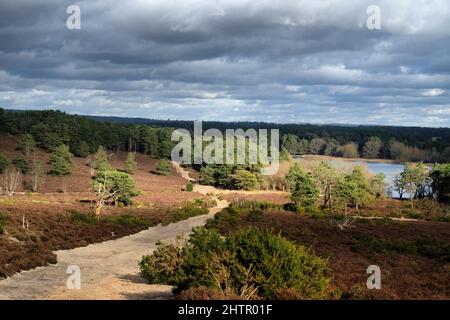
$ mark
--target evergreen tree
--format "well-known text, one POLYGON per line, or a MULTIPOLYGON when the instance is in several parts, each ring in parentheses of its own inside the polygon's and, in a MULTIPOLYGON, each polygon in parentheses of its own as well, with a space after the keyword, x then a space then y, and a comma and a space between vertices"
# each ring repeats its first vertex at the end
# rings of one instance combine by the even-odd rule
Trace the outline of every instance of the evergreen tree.
POLYGON ((28 173, 29 167, 28 163, 24 157, 20 155, 19 155, 15 157, 11 162, 17 169, 21 171, 22 174, 26 174, 28 173))
POLYGON ((348 207, 354 200, 355 197, 358 196, 356 190, 356 185, 353 181, 348 179, 344 176, 340 176, 336 181, 335 187, 332 191, 333 195, 333 209, 344 209, 347 216, 348 207))
POLYGON ((83 140, 77 140, 71 144, 71 152, 76 156, 82 158, 84 158, 88 156, 90 152, 90 148, 88 144, 83 140))
POLYGON ((406 191, 406 183, 404 173, 403 175, 403 172, 394 177, 393 184, 394 190, 399 194, 399 198, 402 199, 403 199, 404 194, 406 191))
POLYGON ((106 170, 113 170, 112 166, 108 163, 106 152, 103 146, 100 146, 95 154, 93 158, 92 164, 92 168, 99 171, 106 170))
POLYGON ((293 166, 290 168, 288 173, 286 177, 286 179, 288 182, 290 189, 293 190, 297 182, 304 174, 304 170, 303 170, 298 162, 295 162, 293 166))
POLYGON ((67 145, 60 145, 53 153, 49 161, 50 169, 49 174, 60 176, 65 176, 71 174, 73 167, 72 156, 67 145))
POLYGON ((9 166, 9 162, 7 158, 2 154, 0 152, 0 173, 1 175, 8 166, 9 166))
POLYGON ((435 164, 430 174, 432 181, 432 187, 434 195, 438 201, 446 202, 450 202, 450 163, 443 164, 435 164))
POLYGON ((364 205, 371 201, 372 198, 370 184, 361 166, 355 166, 350 173, 345 176, 346 181, 347 179, 347 185, 351 188, 349 193, 353 204, 358 212, 359 206, 364 205))
POLYGON ((29 158, 31 152, 35 149, 36 145, 36 143, 32 135, 30 134, 25 134, 23 135, 22 135, 18 144, 16 148, 18 150, 22 150, 24 153, 27 159, 29 158))
POLYGON ((102 170, 97 172, 97 174, 93 179, 91 183, 92 190, 95 192, 97 197, 95 209, 95 214, 100 215, 103 207, 107 201, 110 201, 114 204, 122 203, 128 205, 132 203, 132 198, 140 194, 140 193, 135 187, 135 183, 132 177, 126 173, 113 170, 102 170))
POLYGON ((385 178, 385 174, 381 172, 381 173, 376 174, 374 178, 372 180, 372 194, 377 198, 384 198, 386 194, 385 178))
POLYGON ((312 175, 313 173, 313 179, 315 183, 323 197, 323 208, 327 208, 332 206, 332 200, 333 192, 337 182, 338 174, 336 170, 331 166, 329 162, 321 161, 313 170, 312 175))
POLYGON ((124 164, 125 170, 126 173, 132 174, 136 172, 138 168, 138 165, 135 158, 135 154, 133 153, 128 153, 127 159, 126 159, 124 164))
POLYGON ((232 179, 233 187, 237 189, 248 190, 253 190, 258 188, 259 184, 259 183, 258 179, 256 175, 246 170, 242 169, 239 169, 232 175, 232 179))
POLYGON ((215 176, 214 178, 215 171, 213 166, 209 165, 205 165, 200 168, 199 176, 200 178, 199 180, 201 184, 206 185, 210 185, 214 186, 216 183, 215 176))
POLYGON ((159 175, 169 175, 171 171, 171 164, 168 160, 164 159, 160 159, 156 164, 155 169, 155 173, 159 175))
POLYGON ((423 163, 418 163, 416 166, 406 165, 402 174, 405 184, 405 189, 409 196, 411 208, 414 208, 414 198, 418 196, 417 192, 419 191, 422 185, 426 183, 427 178, 427 174, 426 169, 423 163))
POLYGON ((315 211, 317 201, 319 197, 319 190, 318 190, 309 174, 300 167, 300 165, 294 165, 292 171, 290 170, 288 179, 291 190, 291 199, 295 204, 298 210, 315 211))

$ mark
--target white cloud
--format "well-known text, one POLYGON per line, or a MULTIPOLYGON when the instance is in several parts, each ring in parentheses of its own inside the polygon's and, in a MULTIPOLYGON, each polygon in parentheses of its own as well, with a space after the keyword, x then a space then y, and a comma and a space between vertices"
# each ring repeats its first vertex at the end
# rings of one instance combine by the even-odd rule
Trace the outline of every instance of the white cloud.
POLYGON ((439 96, 445 93, 445 90, 434 88, 435 89, 430 89, 423 92, 423 96, 430 97, 434 97, 439 96))
POLYGON ((66 15, 63 1, 51 0, 37 2, 33 0, 2 0, 0 4, 0 106, 18 109, 48 107, 79 113, 166 118, 225 120, 257 120, 291 122, 407 124, 424 125, 450 125, 446 98, 450 89, 449 41, 450 37, 450 9, 447 0, 323 0, 319 1, 305 0, 262 1, 244 0, 180 0, 78 1, 82 11, 82 30, 69 32, 63 22, 66 15), (381 7, 382 29, 371 31, 366 28, 366 8, 373 3, 381 7), (430 109, 437 113, 425 118, 430 109))

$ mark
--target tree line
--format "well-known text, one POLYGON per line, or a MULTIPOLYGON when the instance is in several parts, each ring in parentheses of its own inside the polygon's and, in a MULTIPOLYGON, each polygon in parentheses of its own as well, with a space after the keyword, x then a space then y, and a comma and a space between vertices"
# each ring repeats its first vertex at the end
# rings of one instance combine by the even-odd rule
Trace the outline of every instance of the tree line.
POLYGON ((402 200, 407 193, 410 201, 411 207, 414 207, 414 199, 419 199, 428 198, 435 199, 442 202, 450 202, 450 164, 436 164, 430 169, 421 162, 415 165, 405 165, 404 170, 394 178, 393 187, 402 200))
POLYGON ((360 157, 368 159, 391 159, 403 162, 415 162, 419 161, 428 162, 450 162, 450 147, 441 145, 441 148, 433 147, 428 149, 424 149, 398 141, 392 137, 384 141, 379 136, 371 136, 359 142, 351 141, 343 141, 341 142, 334 138, 329 138, 315 137, 310 139, 302 138, 293 134, 287 134, 282 136, 282 148, 286 149, 290 154, 296 155, 311 154, 318 155, 335 156, 349 158, 356 158, 360 157))
MULTIPOLYGON (((289 184, 291 195, 291 199, 297 211, 314 212, 319 208, 323 210, 344 210, 346 214, 348 207, 353 206, 357 212, 361 206, 367 205, 375 200, 386 197, 388 193, 384 182, 385 176, 382 172, 372 177, 367 174, 362 166, 355 166, 349 171, 338 171, 326 161, 322 161, 308 173, 297 161, 291 168, 286 178, 289 184)), ((403 172, 396 179, 394 185, 401 196, 406 192, 410 195, 409 199, 411 208, 414 208, 414 199, 426 197, 447 203, 450 199, 450 164, 435 164, 430 170, 422 163, 415 165, 406 165, 403 172)))
MULTIPOLYGON (((389 126, 352 126, 293 124, 280 124, 256 122, 219 122, 209 121, 203 123, 204 130, 215 128, 223 132, 227 129, 279 129, 282 137, 281 146, 291 154, 318 154, 349 157, 382 158, 403 161, 450 162, 450 128, 401 127, 389 126)), ((32 135, 40 147, 51 151, 60 144, 66 144, 74 155, 82 157, 95 152, 100 145, 110 150, 119 151, 139 152, 162 158, 168 158, 172 147, 171 134, 174 128, 193 129, 193 121, 157 120, 134 118, 106 117, 94 117, 71 115, 58 111, 23 111, 19 112, 5 111, 0 108, 0 131, 16 135, 28 133, 32 135)))
POLYGON ((159 158, 169 158, 172 149, 171 134, 174 129, 169 127, 156 127, 145 125, 125 125, 98 121, 77 115, 71 115, 58 111, 40 111, 6 112, 0 108, 0 132, 15 135, 29 134, 34 140, 37 146, 49 152, 56 150, 62 144, 68 146, 70 152, 77 157, 85 157, 96 152, 100 146, 115 152, 123 151, 144 153, 159 158))

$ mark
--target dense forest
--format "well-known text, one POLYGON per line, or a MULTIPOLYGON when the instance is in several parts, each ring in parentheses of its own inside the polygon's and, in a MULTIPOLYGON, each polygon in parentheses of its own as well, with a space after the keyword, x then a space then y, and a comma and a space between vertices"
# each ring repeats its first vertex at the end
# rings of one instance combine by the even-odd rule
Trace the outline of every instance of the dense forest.
POLYGON ((160 158, 169 158, 172 149, 171 134, 174 128, 166 127, 156 127, 144 125, 126 125, 103 121, 96 121, 83 116, 71 115, 58 111, 40 111, 10 112, 0 109, 0 132, 15 135, 31 134, 39 147, 48 151, 52 151, 62 144, 69 146, 70 152, 76 156, 83 157, 96 152, 100 146, 113 151, 124 151, 145 153, 160 158))
MULTIPOLYGON (((249 128, 260 129, 279 129, 282 137, 281 146, 292 154, 317 154, 347 157, 382 158, 403 161, 450 162, 450 128, 397 127, 391 126, 357 126, 265 123, 259 122, 209 122, 203 122, 203 129, 216 128, 220 130, 241 128, 245 130, 249 128)), ((71 115, 58 111, 6 111, 0 108, 0 132, 16 135, 30 133, 41 148, 48 150, 52 150, 61 144, 67 144, 74 155, 83 157, 94 152, 101 146, 116 151, 125 151, 146 153, 161 158, 169 158, 172 145, 170 138, 173 128, 193 129, 193 121, 155 120, 136 118, 102 117, 71 115)))

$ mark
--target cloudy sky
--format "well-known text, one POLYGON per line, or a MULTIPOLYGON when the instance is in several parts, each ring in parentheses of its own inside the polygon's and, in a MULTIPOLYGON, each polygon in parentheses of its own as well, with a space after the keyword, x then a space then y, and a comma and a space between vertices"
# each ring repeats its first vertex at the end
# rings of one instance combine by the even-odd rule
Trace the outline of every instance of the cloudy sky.
POLYGON ((155 118, 159 119, 250 120, 278 122, 413 125, 440 127, 450 127, 450 1, 446 0, 345 0, 252 0, 160 0, 95 1, 27 0, 0 0, 0 107, 15 109, 60 109, 72 113, 155 118), (67 6, 77 4, 81 10, 81 30, 69 30, 66 26, 67 6), (376 4, 381 10, 381 30, 368 30, 366 23, 368 18, 367 7, 376 4))

